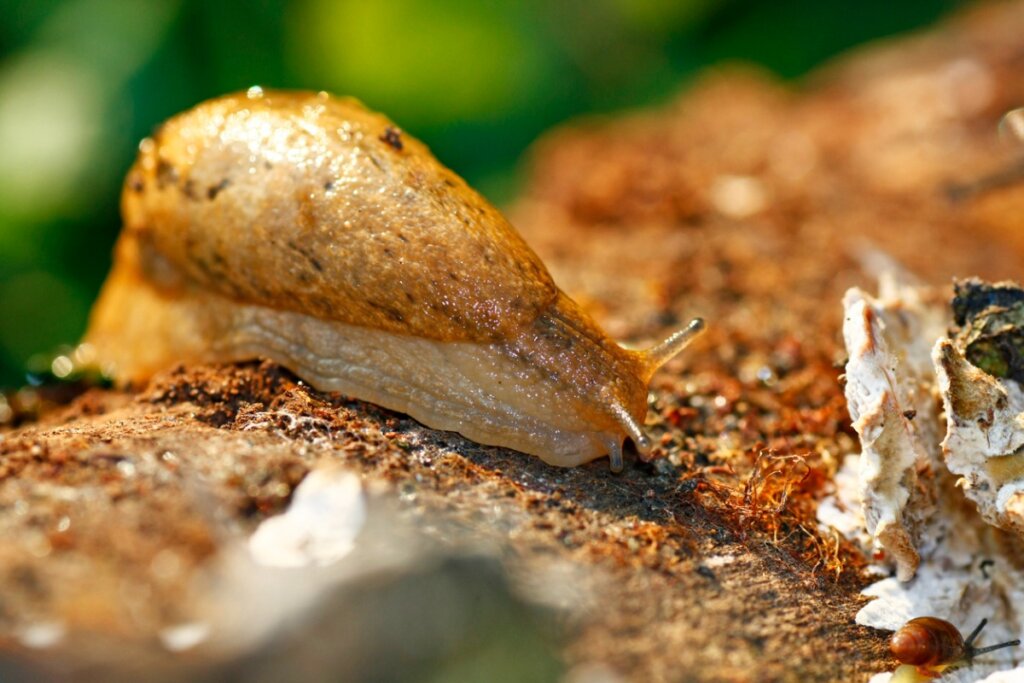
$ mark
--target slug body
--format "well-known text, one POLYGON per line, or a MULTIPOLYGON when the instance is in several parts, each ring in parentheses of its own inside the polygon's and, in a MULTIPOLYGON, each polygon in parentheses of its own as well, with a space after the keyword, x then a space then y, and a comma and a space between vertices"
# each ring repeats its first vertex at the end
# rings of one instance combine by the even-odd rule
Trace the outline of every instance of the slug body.
POLYGON ((952 623, 936 617, 918 617, 911 620, 894 633, 890 641, 891 654, 906 667, 905 671, 896 670, 901 680, 926 680, 939 676, 944 670, 960 664, 969 664, 975 656, 1001 648, 1019 645, 1019 639, 983 648, 975 648, 973 644, 988 621, 984 619, 966 639, 952 623))
POLYGON ((629 435, 643 451, 647 384, 656 369, 683 348, 702 326, 698 320, 647 352, 626 350, 611 340, 555 284, 541 261, 499 212, 430 154, 427 148, 354 100, 302 92, 251 91, 206 102, 172 119, 142 144, 122 192, 123 231, 116 247, 114 265, 92 314, 86 340, 94 345, 104 366, 120 382, 142 381, 157 370, 179 362, 239 360, 262 356, 279 362, 319 389, 343 392, 413 416, 430 427, 456 431, 476 441, 521 450, 556 465, 576 465, 608 454, 619 468, 623 439, 629 435))

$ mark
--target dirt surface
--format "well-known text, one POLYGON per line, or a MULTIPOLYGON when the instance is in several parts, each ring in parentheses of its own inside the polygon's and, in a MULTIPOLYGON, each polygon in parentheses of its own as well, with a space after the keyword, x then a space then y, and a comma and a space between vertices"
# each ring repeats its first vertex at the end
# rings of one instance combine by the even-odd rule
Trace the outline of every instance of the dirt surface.
POLYGON ((294 489, 310 470, 335 462, 360 474, 368 490, 395 502, 402 515, 441 546, 471 542, 495 548, 515 582, 544 581, 542 568, 561 564, 598 578, 597 598, 556 611, 563 659, 577 681, 597 662, 627 681, 857 681, 890 667, 885 634, 854 625, 865 562, 857 549, 814 523, 814 512, 843 456, 858 452, 841 390, 841 294, 851 285, 873 288, 877 273, 895 263, 928 283, 947 283, 953 277, 1020 278, 1024 187, 1011 171, 1024 160, 1024 147, 995 134, 1002 113, 1024 102, 1024 82, 1017 77, 1024 59, 1024 4, 982 6, 923 35, 865 49, 810 77, 799 90, 787 89, 764 74, 740 68, 714 71, 662 110, 572 124, 537 143, 529 187, 509 215, 563 286, 618 339, 646 344, 697 314, 710 321, 706 337, 654 379, 648 423, 658 440, 655 463, 630 462, 622 475, 612 475, 604 462, 560 470, 518 453, 482 446, 368 404, 313 390, 273 363, 176 368, 129 392, 94 389, 37 421, 0 432, 0 631, 7 656, 32 664, 51 656, 24 636, 26 624, 63 624, 64 648, 97 642, 146 651, 162 628, 191 618, 187 586, 236 540, 287 506, 294 489))

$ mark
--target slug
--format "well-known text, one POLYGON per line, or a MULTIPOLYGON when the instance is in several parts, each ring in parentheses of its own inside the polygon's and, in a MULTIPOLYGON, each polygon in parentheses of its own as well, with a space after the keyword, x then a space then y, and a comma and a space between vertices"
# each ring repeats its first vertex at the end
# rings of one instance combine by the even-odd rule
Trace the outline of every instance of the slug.
POLYGON ((320 390, 341 392, 410 415, 429 427, 459 432, 474 441, 530 453, 553 465, 572 466, 609 455, 612 470, 621 471, 623 442, 628 436, 645 456, 650 443, 642 428, 647 408, 647 384, 656 370, 685 347, 704 326, 699 318, 649 350, 628 350, 613 342, 553 281, 545 266, 500 212, 383 115, 369 111, 356 100, 306 92, 271 92, 257 88, 205 102, 167 121, 141 145, 122 192, 123 229, 115 248, 114 264, 92 312, 85 340, 95 346, 101 365, 121 384, 141 382, 164 366, 193 361, 235 361, 264 356, 280 363, 320 390))
POLYGON ((935 617, 919 617, 910 620, 893 635, 890 641, 890 652, 902 665, 893 680, 925 680, 939 676, 945 669, 962 664, 969 665, 976 656, 998 649, 1020 645, 1019 639, 983 648, 975 648, 973 644, 986 624, 988 619, 983 619, 966 640, 952 623, 935 617))

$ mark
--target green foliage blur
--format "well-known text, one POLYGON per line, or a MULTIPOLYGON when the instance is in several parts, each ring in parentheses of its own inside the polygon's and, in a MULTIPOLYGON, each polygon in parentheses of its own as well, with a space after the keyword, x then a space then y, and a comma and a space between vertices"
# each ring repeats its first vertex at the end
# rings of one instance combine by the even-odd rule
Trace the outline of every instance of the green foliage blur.
POLYGON ((725 59, 757 62, 787 78, 797 77, 823 60, 852 45, 929 23, 958 3, 953 0, 862 0, 856 3, 809 0, 319 0, 0 0, 0 386, 22 384, 28 357, 76 341, 84 329, 88 311, 110 263, 110 251, 119 228, 118 202, 121 180, 139 141, 164 119, 208 97, 253 86, 320 89, 356 96, 429 144, 439 158, 500 204, 514 196, 518 161, 532 140, 551 126, 583 113, 609 112, 668 100, 703 66, 725 59))

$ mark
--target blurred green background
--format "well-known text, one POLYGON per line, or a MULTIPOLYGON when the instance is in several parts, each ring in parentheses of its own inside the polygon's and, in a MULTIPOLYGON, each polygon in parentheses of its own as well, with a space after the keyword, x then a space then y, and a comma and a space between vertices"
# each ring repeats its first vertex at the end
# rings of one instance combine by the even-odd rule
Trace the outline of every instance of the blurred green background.
POLYGON ((848 46, 929 23, 958 4, 953 0, 862 0, 856 3, 807 0, 525 0, 518 2, 441 0, 0 0, 0 386, 22 384, 26 360, 33 354, 76 341, 83 330, 90 305, 109 266, 111 248, 119 228, 118 201, 121 180, 139 142, 159 121, 206 98, 252 85, 329 90, 358 97, 430 145, 439 158, 500 204, 515 195, 521 158, 531 141, 550 126, 582 113, 609 112, 668 100, 702 67, 725 59, 757 62, 787 78, 795 78, 848 46))

